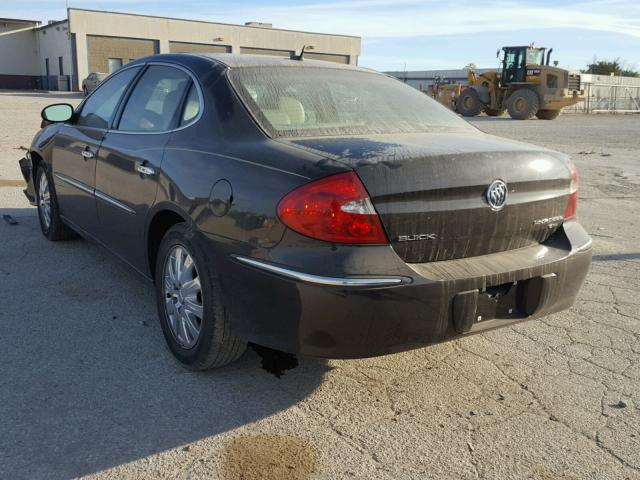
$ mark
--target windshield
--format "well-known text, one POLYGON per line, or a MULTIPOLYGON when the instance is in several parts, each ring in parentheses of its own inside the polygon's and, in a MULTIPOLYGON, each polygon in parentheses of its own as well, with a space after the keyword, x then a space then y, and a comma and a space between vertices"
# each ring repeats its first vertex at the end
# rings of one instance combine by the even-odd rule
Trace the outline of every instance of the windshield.
POLYGON ((463 131, 474 130, 467 123, 423 93, 397 80, 382 75, 353 70, 310 67, 244 67, 230 70, 231 82, 248 109, 264 129, 272 136, 300 137, 445 131, 463 131))
POLYGON ((527 49, 526 54, 527 54, 526 61, 527 65, 542 65, 544 58, 544 50, 540 49, 527 49))

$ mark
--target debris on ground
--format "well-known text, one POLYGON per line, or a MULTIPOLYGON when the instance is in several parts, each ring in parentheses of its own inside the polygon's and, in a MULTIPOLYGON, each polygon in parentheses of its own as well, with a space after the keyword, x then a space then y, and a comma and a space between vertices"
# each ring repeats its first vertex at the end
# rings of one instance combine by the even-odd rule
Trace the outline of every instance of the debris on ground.
POLYGON ((12 217, 12 216, 8 214, 4 214, 3 217, 4 221, 10 225, 14 225, 14 226, 19 224, 19 222, 12 217))

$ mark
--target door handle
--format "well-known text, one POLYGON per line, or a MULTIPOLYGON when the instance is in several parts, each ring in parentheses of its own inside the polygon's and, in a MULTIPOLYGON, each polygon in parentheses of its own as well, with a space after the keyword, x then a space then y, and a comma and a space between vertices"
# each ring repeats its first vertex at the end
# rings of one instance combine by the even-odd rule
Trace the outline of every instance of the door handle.
POLYGON ((86 159, 91 159, 95 157, 95 153, 88 148, 90 147, 86 147, 81 153, 82 156, 86 159))
POLYGON ((140 163, 136 163, 135 168, 136 171, 143 175, 149 175, 147 176, 153 175, 155 174, 155 170, 153 168, 140 163))

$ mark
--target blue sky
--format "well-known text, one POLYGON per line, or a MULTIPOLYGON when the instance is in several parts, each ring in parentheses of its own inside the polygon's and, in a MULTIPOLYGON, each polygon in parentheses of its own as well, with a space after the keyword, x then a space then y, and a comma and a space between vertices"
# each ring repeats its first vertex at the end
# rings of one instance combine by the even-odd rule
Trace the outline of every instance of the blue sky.
MULTIPOLYGON (((553 58, 566 68, 581 68, 596 55, 600 58, 620 57, 633 67, 640 69, 640 0, 602 0, 580 1, 547 0, 514 2, 498 0, 451 1, 445 0, 278 0, 270 1, 240 0, 230 1, 182 0, 68 0, 69 6, 242 24, 246 21, 272 22, 274 27, 362 36, 361 65, 381 70, 415 70, 442 68, 460 68, 472 61, 480 67, 496 66, 495 52, 500 46, 531 43, 554 48, 553 58)), ((1 0, 0 16, 44 20, 65 18, 65 0, 1 0)))

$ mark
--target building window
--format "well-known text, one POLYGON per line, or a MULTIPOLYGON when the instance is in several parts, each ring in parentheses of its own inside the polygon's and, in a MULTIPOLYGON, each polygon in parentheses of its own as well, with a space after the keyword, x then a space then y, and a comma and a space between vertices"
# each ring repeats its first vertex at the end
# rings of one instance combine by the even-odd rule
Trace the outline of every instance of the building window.
POLYGON ((49 58, 45 58, 45 71, 46 77, 49 77, 50 75, 50 71, 49 58))
POLYGON ((61 56, 59 57, 58 57, 59 75, 64 75, 63 62, 63 57, 61 56))
POLYGON ((115 71, 120 68, 123 64, 123 62, 122 58, 108 58, 108 65, 109 73, 111 73, 115 71))

